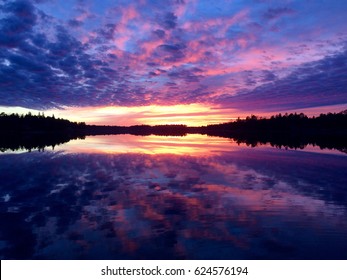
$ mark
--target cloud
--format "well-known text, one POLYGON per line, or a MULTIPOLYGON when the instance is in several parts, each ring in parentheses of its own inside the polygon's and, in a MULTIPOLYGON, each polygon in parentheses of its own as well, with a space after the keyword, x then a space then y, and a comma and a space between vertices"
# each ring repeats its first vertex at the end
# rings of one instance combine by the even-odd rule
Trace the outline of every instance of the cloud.
POLYGON ((197 74, 202 72, 202 70, 198 68, 193 68, 189 69, 174 67, 168 72, 168 76, 174 80, 180 79, 185 81, 186 82, 190 83, 193 82, 199 82, 203 75, 199 74, 197 74))
POLYGON ((264 70, 263 72, 262 70, 262 82, 271 82, 275 80, 277 78, 275 74, 272 72, 268 70, 264 70))
POLYGON ((159 23, 166 29, 172 29, 176 27, 177 23, 177 17, 171 12, 169 12, 160 18, 159 23))
POLYGON ((174 53, 178 52, 185 48, 186 47, 178 44, 173 45, 163 44, 165 45, 161 45, 157 47, 167 52, 174 53))
POLYGON ((165 37, 165 31, 160 29, 158 29, 152 32, 158 36, 158 37, 162 39, 163 38, 165 37))
POLYGON ((295 12, 293 9, 285 7, 282 7, 278 8, 270 8, 264 13, 263 17, 269 20, 272 20, 285 16, 291 15, 295 13, 295 12))
POLYGON ((57 3, 49 1, 7 0, 0 7, 0 106, 20 106, 39 109, 70 106, 130 106, 202 103, 249 108, 266 107, 265 99, 274 109, 278 104, 281 108, 307 105, 311 102, 318 104, 345 102, 344 90, 342 84, 345 80, 344 66, 337 67, 340 59, 347 59, 342 55, 347 36, 341 23, 341 7, 331 6, 335 14, 327 15, 326 9, 312 7, 308 4, 292 3, 286 7, 277 7, 265 1, 250 7, 246 1, 234 6, 221 2, 215 3, 192 1, 110 1, 101 5, 90 1, 84 1, 57 3), (291 21, 287 16, 296 13, 296 22, 291 21), (278 32, 268 32, 274 25, 278 27, 278 32), (298 101, 293 100, 295 95, 300 96, 298 101), (307 20, 316 23, 308 25, 307 20), (333 56, 339 57, 333 63, 333 56), (324 65, 323 60, 332 63, 324 65), (322 67, 317 67, 320 60, 322 67))
MULTIPOLYGON (((14 102, 21 106, 40 109, 65 105, 77 105, 77 101, 83 104, 95 103, 97 99, 93 98, 89 99, 89 89, 95 87, 97 90, 103 82, 106 83, 110 81, 110 72, 114 71, 106 67, 107 63, 93 58, 85 52, 85 46, 68 33, 64 27, 60 26, 55 26, 55 41, 51 41, 43 34, 33 32, 32 28, 36 20, 35 11, 32 6, 21 1, 10 3, 5 9, 9 16, 3 20, 2 30, 21 30, 14 43, 11 47, 18 49, 13 52, 9 47, 1 49, 1 54, 10 62, 6 65, 2 64, 0 69, 2 90, 0 95, 3 99, 2 103, 5 105, 15 105, 14 102), (90 84, 85 83, 90 77, 94 77, 90 84), (12 20, 14 16, 18 17, 16 20, 12 20)), ((9 37, 13 38, 11 33, 7 32, 3 32, 3 41, 9 41, 9 37)))
POLYGON ((266 83, 253 89, 231 97, 225 95, 215 102, 220 103, 228 102, 229 106, 236 106, 245 110, 260 110, 265 111, 286 110, 290 110, 298 108, 303 108, 342 104, 347 103, 347 92, 345 86, 347 82, 347 50, 324 58, 320 60, 303 64, 287 76, 281 79, 276 79, 273 73, 265 72, 264 78, 266 83))
POLYGON ((156 56, 161 58, 162 59, 167 62, 173 62, 178 61, 184 58, 185 57, 185 53, 184 51, 186 47, 185 45, 181 44, 162 44, 164 45, 159 45, 156 50, 156 56))
POLYGON ((35 13, 33 5, 26 1, 17 1, 15 2, 8 2, 1 6, 0 5, 0 9, 4 14, 9 16, 0 19, 0 46, 13 48, 17 46, 25 37, 32 29, 35 24, 37 19, 37 15, 35 13))
POLYGON ((69 26, 74 27, 79 27, 83 25, 83 22, 79 20, 75 19, 72 19, 68 21, 69 26))
POLYGON ((116 25, 114 24, 108 23, 110 24, 106 24, 102 29, 98 30, 98 35, 105 38, 106 39, 110 40, 113 39, 116 31, 116 25))

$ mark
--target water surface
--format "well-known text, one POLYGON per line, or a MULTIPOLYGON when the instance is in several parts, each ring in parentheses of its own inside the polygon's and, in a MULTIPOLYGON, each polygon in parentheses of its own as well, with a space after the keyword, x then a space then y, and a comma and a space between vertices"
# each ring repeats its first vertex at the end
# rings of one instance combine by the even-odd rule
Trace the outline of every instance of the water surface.
POLYGON ((0 154, 0 255, 2 259, 347 259, 347 158, 345 153, 311 147, 301 150, 287 150, 263 146, 253 148, 238 144, 229 139, 196 135, 181 137, 114 135, 116 136, 92 136, 82 140, 74 140, 43 152, 34 151, 30 152, 22 151, 0 154))

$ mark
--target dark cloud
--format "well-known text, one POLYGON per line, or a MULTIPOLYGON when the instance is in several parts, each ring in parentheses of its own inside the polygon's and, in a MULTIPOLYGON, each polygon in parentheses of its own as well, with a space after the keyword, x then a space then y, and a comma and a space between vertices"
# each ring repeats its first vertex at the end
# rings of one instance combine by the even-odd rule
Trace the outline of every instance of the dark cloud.
POLYGON ((304 64, 298 68, 285 78, 277 79, 273 73, 264 71, 264 80, 272 81, 258 87, 251 91, 247 91, 232 97, 225 95, 215 102, 220 103, 227 103, 240 108, 250 110, 261 110, 270 111, 323 106, 342 104, 347 103, 347 50, 314 62, 304 64))
MULTIPOLYGON (((71 106, 81 105, 82 106, 99 104, 104 102, 109 103, 118 103, 120 99, 117 95, 124 91, 124 86, 115 86, 121 79, 116 70, 109 67, 107 63, 86 53, 88 46, 81 43, 75 38, 62 26, 55 26, 55 38, 49 40, 45 34, 34 31, 37 10, 27 1, 15 1, 7 4, 2 9, 6 11, 5 16, 1 21, 0 53, 6 63, 0 63, 1 105, 10 106, 21 106, 31 108, 42 109, 66 105, 71 106), (11 50, 16 47, 16 51, 11 50)), ((108 24, 100 33, 103 37, 110 38, 115 29, 114 25, 108 24)))
POLYGON ((155 76, 158 76, 158 74, 152 71, 150 73, 149 71, 149 76, 153 76, 151 77, 155 76))
POLYGON ((113 54, 108 54, 107 56, 112 59, 117 59, 117 56, 113 54))
POLYGON ((164 38, 165 36, 165 31, 160 29, 158 29, 152 32, 160 38, 164 38))
POLYGON ((159 21, 160 25, 164 27, 164 29, 174 29, 176 27, 177 23, 177 18, 174 13, 170 12, 169 12, 162 16, 159 21))
POLYGON ((262 73, 262 82, 269 82, 273 81, 277 78, 275 74, 272 72, 268 70, 263 70, 262 73))
POLYGON ((158 66, 159 66, 159 64, 154 62, 147 62, 146 64, 149 66, 153 67, 158 66))
POLYGON ((72 27, 79 27, 83 25, 83 22, 75 19, 70 20, 68 21, 68 25, 72 27))
POLYGON ((33 5, 27 1, 17 1, 13 2, 8 2, 4 5, 0 6, 0 10, 6 15, 5 17, 0 19, 0 46, 13 48, 17 46, 21 41, 25 39, 28 33, 30 33, 37 20, 37 16, 35 13, 33 5))
POLYGON ((185 56, 184 49, 185 51, 186 47, 184 44, 162 44, 164 45, 160 45, 157 47, 157 51, 156 55, 159 57, 161 57, 167 62, 173 62, 178 61, 184 58, 185 56))
POLYGON ((102 29, 98 30, 98 34, 104 38, 108 40, 114 39, 113 38, 116 31, 116 25, 114 24, 108 23, 110 24, 106 24, 102 29))
POLYGON ((169 86, 177 86, 177 84, 173 82, 167 82, 166 85, 169 86))
POLYGON ((295 12, 295 11, 289 8, 285 7, 281 7, 279 8, 269 8, 263 15, 265 19, 271 20, 279 18, 283 16, 290 15, 294 14, 295 12))
POLYGON ((199 82, 203 75, 199 75, 195 73, 201 73, 200 69, 197 68, 187 69, 180 67, 174 67, 168 72, 168 76, 174 80, 178 79, 189 83, 194 82, 199 82))
POLYGON ((161 44, 158 48, 167 52, 174 53, 176 53, 184 49, 186 47, 183 45, 177 44, 173 45, 163 44, 162 46, 161 44))

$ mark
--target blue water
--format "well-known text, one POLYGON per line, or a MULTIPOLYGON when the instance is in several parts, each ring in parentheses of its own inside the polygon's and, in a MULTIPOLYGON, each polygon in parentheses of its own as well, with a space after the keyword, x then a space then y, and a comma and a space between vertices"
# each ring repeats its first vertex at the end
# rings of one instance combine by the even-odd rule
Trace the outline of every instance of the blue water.
POLYGON ((99 136, 71 142, 52 150, 0 154, 0 259, 347 259, 347 155, 339 152, 322 151, 312 148, 297 151, 272 148, 239 146, 229 140, 204 136, 190 139, 186 138, 107 136, 99 136))

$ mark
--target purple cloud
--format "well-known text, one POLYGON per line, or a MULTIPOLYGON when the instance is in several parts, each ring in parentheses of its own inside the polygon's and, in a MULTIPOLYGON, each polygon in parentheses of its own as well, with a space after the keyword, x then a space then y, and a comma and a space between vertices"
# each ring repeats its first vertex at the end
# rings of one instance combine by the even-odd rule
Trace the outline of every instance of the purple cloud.
POLYGON ((215 103, 226 103, 232 106, 236 103, 238 107, 245 110, 264 111, 289 110, 303 108, 342 104, 347 103, 346 85, 347 83, 347 49, 342 52, 317 61, 304 64, 283 79, 274 79, 273 73, 265 73, 265 79, 270 78, 265 84, 245 93, 231 97, 226 95, 221 97, 215 103))
POLYGON ((346 68, 345 64, 347 35, 344 27, 343 0, 339 5, 313 2, 292 1, 285 7, 279 7, 263 1, 251 5, 245 0, 234 6, 218 3, 213 4, 193 1, 106 1, 101 4, 91 0, 85 2, 68 0, 59 4, 48 1, 8 0, 0 3, 0 105, 44 109, 68 106, 109 106, 113 105, 128 106, 205 103, 221 106, 231 106, 249 110, 254 109, 271 110, 346 103, 346 68), (294 22, 288 15, 296 16, 294 22), (268 32, 275 28, 277 32, 268 32))
POLYGON ((264 18, 271 20, 279 18, 283 16, 286 16, 294 14, 295 12, 294 10, 286 7, 283 7, 279 8, 269 8, 264 14, 264 18))

